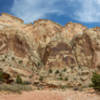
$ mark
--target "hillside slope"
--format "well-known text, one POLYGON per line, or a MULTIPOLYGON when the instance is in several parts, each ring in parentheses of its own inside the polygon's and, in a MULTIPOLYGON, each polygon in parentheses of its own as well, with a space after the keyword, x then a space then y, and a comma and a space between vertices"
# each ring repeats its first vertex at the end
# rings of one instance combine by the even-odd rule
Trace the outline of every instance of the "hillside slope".
POLYGON ((13 80, 14 79, 15 81, 16 76, 19 75, 25 80, 31 81, 33 83, 36 81, 41 81, 39 77, 43 77, 43 81, 46 83, 51 84, 61 85, 61 84, 65 85, 67 84, 71 86, 74 86, 87 85, 90 83, 90 79, 93 71, 97 70, 99 74, 100 70, 100 62, 99 58, 100 52, 100 28, 96 27, 96 28, 89 29, 86 27, 80 24, 71 22, 65 25, 64 27, 56 23, 49 20, 45 20, 41 19, 37 21, 34 22, 34 24, 24 24, 24 21, 11 15, 4 13, 0 15, 0 66, 1 64, 0 69, 10 74, 13 80))

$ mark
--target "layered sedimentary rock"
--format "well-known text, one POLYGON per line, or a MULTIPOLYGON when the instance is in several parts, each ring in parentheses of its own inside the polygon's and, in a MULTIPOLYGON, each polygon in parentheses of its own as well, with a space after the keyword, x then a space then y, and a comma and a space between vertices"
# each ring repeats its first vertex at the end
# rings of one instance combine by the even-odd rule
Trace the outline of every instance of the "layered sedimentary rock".
POLYGON ((91 42, 89 37, 85 34, 81 35, 76 36, 72 41, 71 41, 74 54, 77 62, 79 66, 86 66, 90 68, 93 68, 94 66, 94 50, 93 50, 91 42))
POLYGON ((85 34, 89 37, 91 45, 92 45, 92 48, 94 52, 94 59, 93 57, 94 61, 94 67, 98 67, 99 69, 100 63, 100 59, 99 61, 100 57, 100 28, 98 27, 90 29, 89 29, 84 32, 84 34, 85 34))
POLYGON ((13 76, 11 77, 17 77, 15 76, 19 74, 26 78, 30 76, 31 75, 32 71, 33 70, 31 70, 33 66, 37 66, 37 64, 38 64, 40 60, 38 55, 36 51, 35 45, 32 43, 34 42, 33 35, 31 37, 31 34, 26 31, 23 31, 24 27, 26 26, 21 19, 17 18, 7 14, 2 14, 0 17, 0 66, 1 64, 0 68, 3 68, 4 72, 7 72, 13 76), (30 74, 26 74, 26 73, 30 73, 30 74))
POLYGON ((46 45, 45 52, 42 59, 44 59, 42 61, 46 66, 46 67, 50 68, 56 66, 54 67, 64 68, 62 67, 76 66, 77 65, 75 57, 73 54, 73 51, 71 45, 70 45, 63 41, 54 41, 50 42, 47 46, 46 45))
POLYGON ((32 32, 34 36, 35 43, 37 43, 38 48, 39 46, 42 47, 46 47, 46 46, 50 41, 59 40, 60 40, 61 34, 62 26, 60 26, 60 25, 53 22, 49 20, 37 20, 39 21, 35 21, 33 25, 32 32))
POLYGON ((69 23, 65 25, 62 29, 62 34, 63 40, 64 38, 66 42, 70 42, 73 38, 74 37, 77 35, 83 34, 83 31, 87 29, 88 28, 78 23, 74 23, 70 22, 69 23))
POLYGON ((6 13, 2 13, 0 17, 0 29, 7 27, 20 27, 22 23, 23 25, 24 21, 18 18, 13 16, 6 13))
MULTIPOLYGON (((23 70, 23 71, 27 68, 28 70, 26 71, 30 71, 30 72, 32 71, 28 69, 26 66, 30 66, 30 68, 34 66, 35 64, 36 63, 32 62, 30 57, 31 57, 30 53, 31 51, 30 46, 24 37, 23 37, 18 34, 16 34, 16 32, 20 33, 20 32, 17 31, 12 29, 11 30, 5 29, 3 30, 1 30, 0 33, 0 64, 1 64, 0 68, 3 68, 4 72, 8 72, 8 73, 12 74, 12 76, 19 74, 20 73, 16 70, 12 72, 16 72, 15 73, 11 73, 10 70, 10 69, 12 70, 14 68, 21 70, 23 70)), ((20 74, 22 74, 21 72, 20 74)), ((22 31, 21 33, 22 34, 22 31)), ((34 53, 33 54, 34 56, 34 53)))
MULTIPOLYGON (((0 68, 2 68, 4 72, 8 72, 11 76, 13 78, 15 78, 17 74, 21 75, 24 79, 33 80, 31 81, 35 80, 35 74, 38 76, 41 69, 43 67, 46 72, 44 75, 46 74, 48 69, 56 68, 60 69, 67 68, 66 74, 70 79, 67 83, 70 84, 68 83, 77 82, 74 84, 79 84, 78 81, 82 82, 88 80, 91 76, 92 71, 91 71, 88 69, 97 68, 99 69, 98 71, 100 71, 100 65, 99 57, 100 53, 100 28, 95 28, 89 29, 82 25, 77 23, 73 23, 71 22, 65 25, 64 27, 49 20, 39 20, 34 22, 34 24, 24 24, 24 21, 11 15, 3 13, 0 17, 0 64, 0 68), (85 75, 82 74, 86 73, 85 74, 85 75), (88 70, 90 71, 89 73, 88 70)), ((58 77, 57 75, 56 78, 58 77)))

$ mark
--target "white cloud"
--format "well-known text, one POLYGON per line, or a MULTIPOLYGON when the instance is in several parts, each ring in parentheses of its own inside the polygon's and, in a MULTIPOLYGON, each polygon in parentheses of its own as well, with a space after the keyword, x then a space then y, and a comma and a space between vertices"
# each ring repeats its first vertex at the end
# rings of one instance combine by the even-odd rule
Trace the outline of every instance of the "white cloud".
POLYGON ((13 6, 11 10, 12 13, 18 17, 22 18, 22 19, 26 21, 24 22, 33 22, 33 20, 35 20, 39 18, 43 18, 47 16, 47 14, 56 13, 61 13, 60 9, 57 4, 56 6, 55 3, 58 3, 62 1, 60 0, 14 0, 14 2, 13 6))
POLYGON ((60 15, 62 14, 66 16, 70 16, 74 19, 82 22, 99 22, 100 20, 100 0, 14 0, 14 3, 11 9, 11 12, 16 16, 21 18, 26 22, 33 22, 33 21, 38 19, 41 18, 45 18, 49 15, 54 13, 55 14, 60 15))
POLYGON ((74 14, 75 15, 75 19, 76 19, 83 22, 99 22, 100 20, 100 0, 84 0, 84 2, 80 0, 80 5, 78 10, 77 8, 74 14))

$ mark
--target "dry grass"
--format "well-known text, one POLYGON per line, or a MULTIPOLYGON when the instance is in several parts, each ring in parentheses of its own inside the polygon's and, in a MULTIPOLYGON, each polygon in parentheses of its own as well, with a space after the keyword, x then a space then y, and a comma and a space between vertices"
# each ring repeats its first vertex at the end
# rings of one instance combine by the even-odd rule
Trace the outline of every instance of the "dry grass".
POLYGON ((31 91, 32 89, 32 87, 28 85, 13 84, 9 85, 10 84, 1 84, 0 87, 0 91, 8 91, 17 93, 21 93, 23 91, 31 91))

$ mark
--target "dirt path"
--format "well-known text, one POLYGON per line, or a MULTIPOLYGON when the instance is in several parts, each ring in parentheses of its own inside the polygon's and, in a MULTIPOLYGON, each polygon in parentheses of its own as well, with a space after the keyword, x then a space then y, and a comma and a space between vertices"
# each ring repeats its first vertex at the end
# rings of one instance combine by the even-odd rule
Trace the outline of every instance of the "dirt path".
POLYGON ((21 94, 11 94, 3 95, 5 94, 0 94, 0 100, 100 100, 100 95, 93 94, 81 92, 78 92, 70 90, 66 90, 66 92, 58 91, 49 91, 45 90, 47 91, 37 91, 29 92, 25 92, 21 94))

